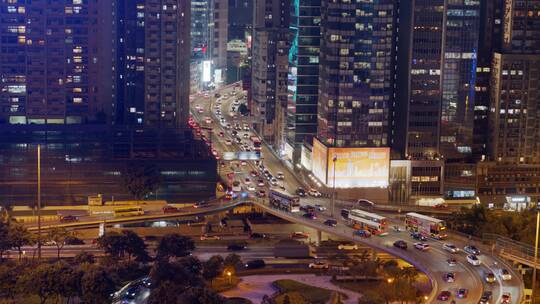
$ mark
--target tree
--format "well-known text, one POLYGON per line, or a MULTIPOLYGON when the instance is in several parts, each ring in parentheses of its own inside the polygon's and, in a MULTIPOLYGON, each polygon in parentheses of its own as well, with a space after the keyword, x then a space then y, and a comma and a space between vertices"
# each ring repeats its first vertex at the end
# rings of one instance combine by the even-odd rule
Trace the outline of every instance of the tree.
POLYGON ((17 283, 23 294, 32 295, 38 295, 41 304, 45 303, 49 298, 60 294, 61 285, 58 278, 64 270, 64 264, 58 263, 54 264, 40 264, 35 267, 28 268, 18 279, 17 283))
POLYGON ((194 242, 191 238, 174 233, 165 235, 160 241, 157 248, 157 253, 156 257, 159 258, 167 259, 170 257, 184 257, 189 255, 195 248, 194 242))
POLYGON ((10 264, 11 263, 2 263, 0 266, 0 298, 5 299, 13 299, 16 293, 17 283, 17 275, 13 274, 19 274, 23 271, 22 267, 18 267, 10 264))
POLYGON ((21 225, 17 224, 9 224, 8 238, 12 246, 18 250, 19 261, 21 259, 22 253, 22 247, 33 243, 33 237, 31 233, 27 229, 21 225))
POLYGON ((74 233, 62 227, 54 227, 48 231, 47 236, 47 240, 52 241, 56 247, 57 249, 57 258, 60 259, 60 253, 66 243, 66 240, 74 235, 74 233))
POLYGON ((220 304, 225 302, 224 298, 216 293, 206 288, 200 287, 190 287, 181 294, 179 298, 179 303, 202 304, 220 304))
POLYGON ((9 225, 1 220, 0 221, 0 261, 1 259, 2 261, 4 252, 12 248, 12 243, 10 239, 9 230, 9 225))
POLYGON ((105 271, 104 269, 98 266, 93 266, 88 269, 83 275, 81 279, 81 297, 84 303, 93 304, 105 303, 109 301, 109 296, 114 290, 114 283, 110 277, 105 271))
POLYGON ((128 256, 128 259, 130 262, 133 257, 136 261, 143 262, 148 262, 149 258, 144 241, 139 235, 134 232, 130 230, 121 231, 125 238, 125 250, 128 256))
POLYGON ((234 253, 230 253, 232 254, 227 255, 224 260, 224 266, 227 268, 231 268, 237 270, 241 268, 243 266, 242 261, 240 256, 234 253))
POLYGON ((164 303, 175 304, 181 304, 179 297, 179 295, 184 289, 179 289, 177 285, 173 282, 169 281, 165 281, 152 290, 147 300, 147 304, 160 304, 164 303))
POLYGON ((95 258, 93 254, 84 251, 79 253, 74 257, 74 260, 75 264, 79 265, 84 264, 94 264, 95 262, 95 258))
POLYGON ((205 262, 203 263, 203 267, 202 276, 212 284, 213 279, 215 279, 215 278, 223 273, 224 266, 224 262, 223 258, 219 255, 214 255, 216 256, 213 256, 205 262))
POLYGON ((107 254, 114 258, 119 259, 124 256, 127 244, 126 243, 126 238, 121 234, 117 232, 108 232, 97 239, 98 246, 104 250, 107 254))
POLYGON ((155 165, 148 164, 144 164, 130 166, 124 171, 123 175, 123 179, 124 185, 127 191, 134 197, 138 200, 142 199, 147 195, 157 190, 161 181, 159 171, 155 165))
POLYGON ((191 257, 186 257, 172 262, 162 259, 156 261, 150 271, 150 277, 154 285, 157 286, 167 281, 169 281, 179 286, 203 286, 204 284, 201 275, 202 267, 201 263, 197 258, 191 257))
POLYGON ((124 230, 120 233, 116 232, 110 232, 98 238, 98 246, 104 250, 107 254, 116 259, 122 259, 127 255, 129 261, 133 258, 138 261, 145 262, 149 259, 148 253, 146 251, 146 245, 142 239, 135 232, 128 230, 124 230))

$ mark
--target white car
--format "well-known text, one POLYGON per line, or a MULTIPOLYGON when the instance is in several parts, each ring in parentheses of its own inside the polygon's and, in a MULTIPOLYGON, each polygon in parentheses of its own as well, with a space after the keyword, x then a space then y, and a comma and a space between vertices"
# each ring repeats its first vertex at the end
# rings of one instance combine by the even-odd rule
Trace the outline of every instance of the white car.
POLYGON ((500 270, 499 268, 499 273, 503 281, 507 281, 512 279, 512 275, 510 273, 507 269, 501 268, 500 270))
POLYGON ((344 244, 339 244, 338 247, 339 250, 358 250, 358 246, 356 244, 352 243, 342 243, 344 244))
POLYGON ((229 139, 228 138, 225 142, 226 145, 232 145, 232 141, 229 139))
POLYGON ((254 191, 257 189, 252 185, 248 185, 247 188, 248 191, 254 191))
POLYGON ((329 267, 330 266, 326 263, 322 262, 314 262, 309 264, 309 268, 314 269, 328 269, 329 267))
POLYGON ((269 179, 271 180, 269 181, 272 186, 277 186, 277 180, 275 178, 271 178, 273 179, 269 179))
POLYGON ((426 251, 430 249, 430 245, 425 243, 417 242, 418 243, 414 243, 414 247, 419 250, 424 251, 426 251))
POLYGON ((324 206, 319 204, 315 204, 315 208, 319 211, 325 211, 328 209, 324 206))
POLYGON ((278 179, 283 180, 285 177, 283 172, 277 172, 276 177, 278 179))
POLYGON ((443 249, 449 252, 453 253, 457 253, 459 251, 459 247, 458 249, 454 244, 448 243, 444 243, 442 247, 443 247, 443 249))
POLYGON ((470 254, 472 255, 467 255, 467 259, 468 263, 469 263, 474 266, 478 266, 482 263, 481 262, 476 255, 474 255, 470 254))
POLYGON ((323 195, 320 192, 313 188, 311 188, 308 192, 309 195, 315 197, 320 197, 323 195))

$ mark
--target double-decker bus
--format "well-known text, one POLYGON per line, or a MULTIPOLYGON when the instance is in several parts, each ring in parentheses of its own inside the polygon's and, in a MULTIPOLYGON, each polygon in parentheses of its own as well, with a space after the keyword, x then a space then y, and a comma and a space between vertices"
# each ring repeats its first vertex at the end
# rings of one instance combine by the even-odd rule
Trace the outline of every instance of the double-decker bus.
POLYGON ((447 237, 446 230, 446 225, 445 221, 435 218, 424 215, 417 213, 411 212, 406 214, 405 223, 406 229, 412 232, 416 232, 426 236, 432 237, 436 239, 443 239, 447 237))
POLYGON ((270 189, 269 197, 271 205, 277 208, 285 210, 289 212, 300 212, 300 199, 298 196, 292 195, 283 190, 279 189, 270 189))
POLYGON ((253 145, 255 151, 260 151, 261 149, 261 140, 256 136, 254 135, 250 137, 251 141, 252 141, 253 145))
POLYGON ((144 212, 141 206, 130 206, 128 207, 115 207, 114 210, 114 217, 131 216, 135 216, 144 215, 144 212))
POLYGON ((348 220, 349 224, 353 226, 357 230, 366 230, 370 232, 374 235, 384 235, 388 234, 387 230, 387 226, 388 226, 386 217, 381 216, 377 214, 364 211, 362 210, 354 209, 349 211, 348 220))

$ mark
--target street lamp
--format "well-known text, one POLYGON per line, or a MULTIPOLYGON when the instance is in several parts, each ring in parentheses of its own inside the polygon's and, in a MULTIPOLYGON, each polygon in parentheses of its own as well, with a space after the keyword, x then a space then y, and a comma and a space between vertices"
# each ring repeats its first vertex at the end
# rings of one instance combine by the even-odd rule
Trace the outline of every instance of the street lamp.
POLYGON ((38 258, 40 261, 41 257, 41 148, 40 144, 38 144, 37 149, 37 213, 38 233, 37 244, 38 254, 38 258))
POLYGON ((534 259, 533 271, 532 282, 532 304, 535 304, 535 299, 536 295, 535 291, 536 283, 536 276, 538 259, 538 245, 539 241, 540 219, 540 202, 537 202, 536 211, 536 229, 535 238, 534 259))
POLYGON ((336 170, 336 166, 337 156, 335 153, 332 160, 333 162, 333 185, 332 200, 332 204, 331 217, 334 217, 335 197, 336 193, 335 188, 336 184, 335 183, 336 176, 335 174, 336 170))
POLYGON ((228 277, 229 284, 231 284, 231 281, 232 277, 231 279, 232 274, 231 271, 227 271, 227 273, 226 273, 228 277))

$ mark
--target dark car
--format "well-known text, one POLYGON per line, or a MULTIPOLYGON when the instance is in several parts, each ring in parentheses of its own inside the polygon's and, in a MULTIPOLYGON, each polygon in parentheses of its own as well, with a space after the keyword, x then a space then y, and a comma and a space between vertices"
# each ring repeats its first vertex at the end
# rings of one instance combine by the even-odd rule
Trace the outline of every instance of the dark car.
POLYGON ((450 298, 451 294, 450 291, 443 291, 438 295, 437 299, 442 301, 446 301, 450 298))
POLYGON ((337 226, 337 221, 333 219, 327 219, 324 223, 325 225, 333 227, 337 226))
POLYGON ((64 223, 67 222, 74 222, 79 220, 80 219, 76 216, 72 215, 65 215, 67 216, 63 216, 60 218, 60 222, 64 223))
POLYGON ((344 219, 348 219, 349 213, 350 211, 346 209, 342 209, 341 211, 341 215, 344 219))
POLYGON ((395 242, 394 241, 393 246, 401 249, 407 249, 407 244, 406 242, 402 240, 399 240, 395 242))
POLYGON ((250 237, 253 239, 262 239, 266 238, 266 235, 261 233, 252 233, 250 237))
POLYGON ((411 235, 412 238, 423 242, 427 241, 427 238, 418 232, 412 232, 411 235))
POLYGON ((126 292, 126 296, 131 299, 135 299, 140 291, 141 290, 141 286, 139 285, 133 285, 128 288, 126 292))
POLYGON ((468 289, 464 288, 460 288, 457 293, 457 297, 460 298, 467 298, 468 293, 468 289))
POLYGON ((304 214, 303 213, 303 217, 308 218, 314 220, 312 219, 317 219, 317 217, 315 213, 309 212, 304 214))
POLYGON ((266 264, 263 260, 257 259, 259 260, 253 260, 249 261, 245 264, 245 268, 250 269, 256 269, 263 268, 267 265, 266 264))
POLYGON ((304 189, 303 188, 299 188, 296 190, 296 194, 301 197, 306 197, 306 193, 304 189))
POLYGON ((476 247, 472 245, 468 245, 470 246, 466 246, 463 248, 465 252, 470 253, 468 254, 480 255, 480 250, 476 247))
POLYGON ((485 291, 482 295, 481 300, 480 298, 479 304, 488 304, 490 301, 492 297, 492 292, 490 291, 485 291))
POLYGON ((238 243, 232 243, 227 246, 227 250, 232 251, 239 251, 243 250, 247 248, 246 244, 238 243))

